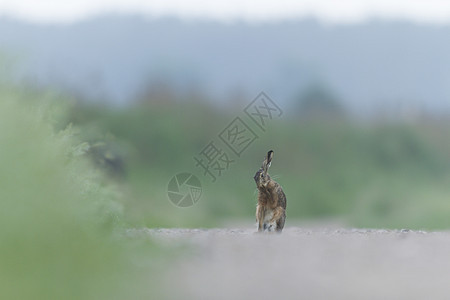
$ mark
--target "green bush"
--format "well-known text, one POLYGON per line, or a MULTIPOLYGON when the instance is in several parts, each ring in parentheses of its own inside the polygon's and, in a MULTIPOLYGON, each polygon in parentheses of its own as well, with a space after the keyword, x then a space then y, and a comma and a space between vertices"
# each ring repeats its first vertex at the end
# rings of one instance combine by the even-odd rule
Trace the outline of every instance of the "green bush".
POLYGON ((55 95, 35 92, 31 101, 29 92, 2 87, 0 91, 0 295, 4 299, 123 299, 136 294, 133 290, 136 270, 131 265, 125 247, 113 239, 112 228, 120 228, 122 209, 119 192, 115 189, 92 167, 83 154, 89 148, 88 144, 78 142, 72 127, 56 133, 52 124, 52 111, 60 114, 64 109, 62 104, 47 100, 55 95))

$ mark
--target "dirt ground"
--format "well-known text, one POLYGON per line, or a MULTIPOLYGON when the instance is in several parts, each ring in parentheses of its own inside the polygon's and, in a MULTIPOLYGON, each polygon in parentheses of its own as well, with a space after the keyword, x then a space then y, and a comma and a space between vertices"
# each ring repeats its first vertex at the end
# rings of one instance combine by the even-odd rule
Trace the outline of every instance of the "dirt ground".
POLYGON ((160 244, 186 247, 185 254, 175 259, 166 269, 166 273, 162 275, 164 294, 171 299, 369 299, 450 299, 450 232, 432 232, 400 230, 352 229, 287 227, 282 234, 255 234, 254 228, 234 229, 140 229, 131 233, 143 236, 148 236, 160 244))

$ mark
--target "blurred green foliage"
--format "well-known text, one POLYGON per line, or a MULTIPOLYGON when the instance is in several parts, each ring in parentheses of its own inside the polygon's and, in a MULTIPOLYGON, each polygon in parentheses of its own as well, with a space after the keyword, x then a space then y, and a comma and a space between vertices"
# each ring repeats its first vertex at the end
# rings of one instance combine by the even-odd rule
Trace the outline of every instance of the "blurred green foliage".
POLYGON ((85 154, 91 146, 77 139, 77 130, 67 125, 64 130, 54 130, 58 126, 62 126, 66 115, 65 101, 53 93, 21 90, 2 86, 0 90, 0 291, 1 299, 118 299, 147 297, 153 293, 152 285, 147 282, 151 279, 147 261, 159 252, 143 240, 140 244, 122 239, 118 241, 118 233, 124 230, 122 200, 123 194, 118 187, 112 184, 90 163, 85 154), (145 271, 146 282, 140 279, 145 271), (140 262, 139 266, 134 262, 138 257, 140 262))
POLYGON ((256 188, 252 178, 267 150, 274 149, 275 157, 270 172, 284 188, 288 198, 288 217, 291 222, 321 218, 338 219, 350 225, 375 227, 444 228, 450 226, 450 206, 448 184, 450 169, 450 139, 447 120, 422 117, 413 122, 387 120, 355 121, 350 119, 339 104, 332 104, 333 98, 320 93, 325 99, 326 108, 339 107, 337 117, 329 117, 335 110, 326 109, 325 114, 320 114, 320 105, 312 105, 311 93, 306 96, 308 107, 314 107, 314 118, 302 114, 288 116, 271 122, 267 133, 259 132, 260 138, 236 160, 224 174, 214 183, 196 166, 193 157, 200 152, 209 141, 217 139, 217 135, 233 118, 241 113, 246 104, 235 110, 218 109, 202 102, 158 101, 151 99, 126 108, 114 109, 102 106, 76 105, 71 111, 70 120, 82 127, 88 141, 93 144, 109 136, 109 150, 118 154, 117 159, 123 163, 123 180, 128 184, 133 195, 125 205, 125 217, 130 223, 146 226, 198 226, 205 227, 221 225, 231 219, 253 220, 256 201, 256 188), (174 174, 185 171, 194 173, 201 179, 204 189, 200 202, 193 207, 185 209, 176 208, 168 201, 166 191, 168 182, 174 174))
MULTIPOLYGON (((88 202, 104 214, 96 219, 105 219, 107 224, 118 224, 122 226, 177 227, 205 227, 218 226, 235 219, 253 222, 256 201, 256 189, 252 178, 267 150, 274 149, 275 157, 270 173, 283 186, 288 197, 288 217, 291 222, 323 218, 337 219, 350 225, 371 227, 446 228, 450 225, 447 216, 450 212, 450 205, 447 200, 450 165, 449 119, 423 115, 412 121, 378 119, 354 121, 331 93, 314 89, 302 96, 299 104, 281 119, 271 121, 266 132, 258 132, 259 138, 239 157, 232 157, 235 161, 214 184, 195 164, 194 157, 212 140, 218 141, 217 136, 236 115, 243 115, 244 103, 225 109, 194 99, 188 101, 165 99, 161 101, 152 97, 121 108, 62 99, 44 101, 48 98, 68 98, 51 92, 26 88, 15 94, 4 86, 2 94, 4 98, 18 98, 35 110, 32 114, 42 119, 41 123, 60 132, 51 136, 65 157, 70 156, 77 164, 57 163, 68 167, 72 165, 86 169, 64 172, 86 185, 79 189, 86 196, 92 191, 99 192, 88 202), (167 185, 172 176, 180 172, 193 172, 203 183, 203 194, 199 203, 190 208, 180 209, 171 204, 167 197, 167 185), (89 156, 96 167, 86 167, 85 156, 89 156), (99 175, 99 169, 107 172, 110 178, 106 179, 99 175), (314 103, 315 95, 320 95, 320 101, 314 103), (314 108, 310 114, 305 108, 314 108), (102 180, 109 185, 102 186, 102 180)), ((24 134, 18 134, 16 144, 40 140, 44 137, 25 138, 24 134)))
POLYGON ((161 298, 156 275, 167 257, 167 252, 142 239, 128 240, 122 234, 128 227, 203 227, 218 226, 238 220, 253 222, 256 200, 256 188, 252 178, 268 149, 274 149, 275 156, 270 173, 283 187, 288 197, 288 224, 294 224, 297 220, 336 219, 353 226, 392 228, 444 229, 450 227, 450 184, 450 151, 449 120, 442 118, 422 117, 413 122, 375 120, 364 122, 350 120, 340 109, 338 118, 330 117, 330 110, 313 118, 291 115, 271 122, 265 133, 259 132, 259 137, 228 169, 214 184, 197 168, 193 159, 210 140, 218 141, 217 136, 234 117, 242 114, 241 109, 219 109, 202 102, 158 101, 143 101, 127 107, 115 108, 72 101, 66 96, 54 92, 0 85, 0 287, 2 298, 63 299, 103 299, 153 297, 161 298), (178 209, 167 200, 167 184, 171 177, 180 172, 193 172, 203 183, 203 197, 194 207, 178 209))

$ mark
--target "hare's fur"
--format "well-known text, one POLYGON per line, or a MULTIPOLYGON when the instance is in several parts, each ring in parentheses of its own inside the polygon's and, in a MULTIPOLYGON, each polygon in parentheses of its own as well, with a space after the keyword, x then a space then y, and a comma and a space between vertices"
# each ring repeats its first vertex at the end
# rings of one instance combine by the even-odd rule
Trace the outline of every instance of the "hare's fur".
POLYGON ((286 207, 287 203, 286 198, 281 186, 269 177, 268 171, 273 157, 273 151, 269 151, 266 158, 264 160, 261 168, 257 172, 254 177, 258 190, 258 202, 256 212, 256 218, 258 225, 258 231, 274 231, 281 232, 284 226, 286 215, 286 207))

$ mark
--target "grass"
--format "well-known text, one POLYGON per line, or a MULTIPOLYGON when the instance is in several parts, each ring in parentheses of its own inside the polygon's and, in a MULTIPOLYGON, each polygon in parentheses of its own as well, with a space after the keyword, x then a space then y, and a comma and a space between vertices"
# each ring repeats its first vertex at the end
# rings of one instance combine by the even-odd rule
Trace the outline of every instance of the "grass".
POLYGON ((0 270, 0 287, 2 298, 7 299, 122 299, 132 297, 151 297, 156 291, 150 283, 153 274, 150 267, 139 267, 133 262, 138 258, 144 262, 150 257, 159 257, 158 249, 144 241, 137 245, 122 238, 115 238, 115 233, 123 229, 123 207, 120 191, 115 187, 90 163, 85 154, 88 145, 77 140, 76 131, 71 127, 55 133, 50 108, 63 111, 62 104, 52 100, 54 95, 34 93, 33 102, 23 100, 27 93, 16 89, 2 88, 0 92, 0 270))
MULTIPOLYGON (((424 117, 413 122, 390 121, 358 122, 341 117, 335 119, 286 117, 271 123, 266 133, 259 132, 259 139, 240 157, 231 157, 237 160, 214 184, 195 165, 193 158, 208 142, 217 138, 217 134, 240 112, 220 111, 207 105, 173 102, 157 103, 148 102, 120 109, 79 105, 73 110, 70 119, 84 128, 84 133, 94 126, 101 132, 114 135, 114 144, 111 148, 122 146, 122 157, 125 173, 122 181, 129 185, 134 194, 133 203, 125 208, 125 218, 129 217, 130 223, 148 226, 188 227, 197 226, 207 227, 220 225, 230 219, 253 219, 255 202, 255 188, 252 177, 260 165, 265 152, 269 149, 275 150, 275 157, 270 173, 277 176, 288 197, 288 219, 338 218, 345 220, 349 225, 360 226, 391 227, 399 226, 413 228, 442 229, 450 226, 450 221, 441 220, 442 199, 447 193, 447 180, 450 170, 450 133, 444 129, 450 124, 447 120, 424 117), (166 192, 167 184, 171 177, 181 171, 193 172, 202 181, 204 193, 199 203, 192 208, 178 209, 168 202, 166 192), (421 201, 417 196, 435 190, 421 201), (424 215, 414 212, 423 211, 424 215)), ((102 135, 88 137, 94 142, 102 139, 102 135)))

